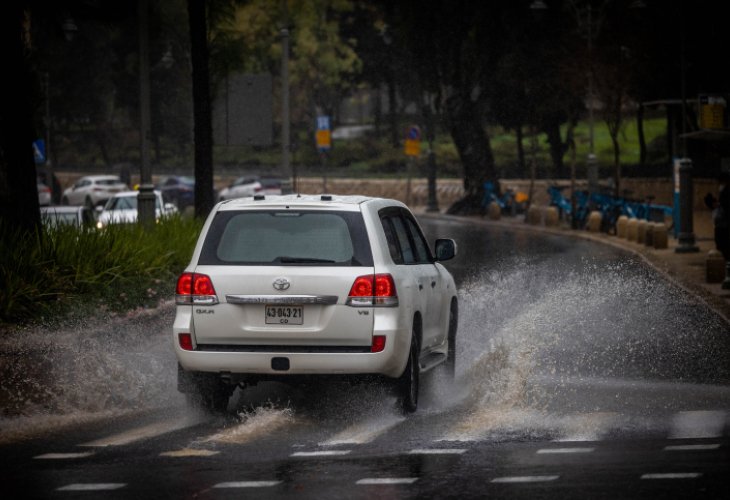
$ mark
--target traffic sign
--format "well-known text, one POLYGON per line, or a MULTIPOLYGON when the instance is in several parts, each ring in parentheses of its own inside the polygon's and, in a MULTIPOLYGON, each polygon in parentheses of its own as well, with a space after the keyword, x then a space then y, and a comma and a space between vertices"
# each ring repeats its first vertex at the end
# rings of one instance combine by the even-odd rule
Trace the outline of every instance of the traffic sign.
POLYGON ((321 151, 326 151, 331 149, 332 145, 330 126, 330 117, 325 115, 317 116, 316 146, 321 151))
POLYGON ((405 144, 405 154, 408 156, 415 157, 419 156, 420 152, 421 132, 419 127, 413 124, 408 130, 406 137, 405 144))
POLYGON ((32 145, 34 157, 35 165, 41 165, 46 163, 45 143, 43 139, 38 139, 33 141, 32 145))

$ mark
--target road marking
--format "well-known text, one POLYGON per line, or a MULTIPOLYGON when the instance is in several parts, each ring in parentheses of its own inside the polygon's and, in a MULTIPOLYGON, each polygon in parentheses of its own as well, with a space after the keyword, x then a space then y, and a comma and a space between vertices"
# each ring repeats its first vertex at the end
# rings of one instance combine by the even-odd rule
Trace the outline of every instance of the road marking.
POLYGON ((48 453, 40 455, 34 457, 34 459, 47 460, 57 460, 72 459, 89 457, 95 454, 92 452, 82 452, 78 453, 48 453))
POLYGON ((676 445, 666 446, 663 451, 702 451, 715 450, 720 448, 721 444, 697 444, 693 445, 676 445))
POLYGON ((493 483, 529 483, 544 482, 548 482, 556 480, 561 476, 558 475, 540 475, 536 476, 522 476, 502 477, 496 478, 491 481, 493 483))
POLYGON ((236 482, 227 482, 219 483, 213 486, 213 488, 259 488, 272 487, 282 483, 282 481, 238 481, 236 482))
POLYGON ((159 436, 167 433, 197 425, 201 420, 198 418, 187 418, 178 420, 159 422, 89 442, 77 445, 83 447, 98 447, 119 446, 129 444, 134 442, 159 436))
POLYGON ((446 448, 434 448, 432 449, 414 449, 409 452, 409 454, 429 454, 433 455, 452 454, 461 454, 465 453, 468 449, 446 448))
POLYGON ((163 452, 158 456, 165 457, 179 458, 188 457, 205 457, 214 456, 220 453, 217 451, 201 449, 192 449, 187 448, 179 450, 163 452))
POLYGON ((672 428, 669 437, 671 439, 717 438, 723 435, 727 413, 724 411, 685 411, 675 414, 672 423, 672 428))
POLYGON ((540 449, 535 453, 540 454, 572 454, 589 453, 593 452, 596 448, 586 447, 575 447, 571 448, 552 448, 540 449))
POLYGON ((320 457, 337 456, 341 456, 349 454, 352 450, 322 450, 324 451, 301 452, 296 452, 290 455, 292 457, 320 457))
POLYGON ((700 473, 650 473, 648 474, 643 474, 641 477, 642 480, 673 479, 692 479, 701 477, 703 475, 700 473))
POLYGON ((357 481, 356 484, 359 485, 387 485, 408 484, 412 484, 416 482, 419 478, 365 478, 357 481))
POLYGON ((379 417, 370 419, 360 422, 345 429, 334 436, 330 439, 321 443, 322 446, 329 446, 347 444, 363 444, 368 443, 384 433, 400 424, 406 420, 404 417, 389 416, 384 418, 379 417))
POLYGON ((57 491, 108 491, 113 490, 120 489, 126 486, 126 483, 74 483, 76 484, 71 484, 58 488, 57 491))

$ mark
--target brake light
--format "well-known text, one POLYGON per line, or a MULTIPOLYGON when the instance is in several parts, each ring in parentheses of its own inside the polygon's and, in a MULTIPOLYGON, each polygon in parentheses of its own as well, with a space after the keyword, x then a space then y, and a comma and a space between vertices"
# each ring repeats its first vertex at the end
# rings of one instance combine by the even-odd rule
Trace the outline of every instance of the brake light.
POLYGON ((179 337, 179 344, 180 348, 187 351, 193 351, 192 336, 190 333, 180 333, 178 339, 179 337))
POLYGON ((214 305, 219 303, 212 281, 209 276, 203 274, 193 273, 183 273, 178 279, 176 289, 176 303, 180 305, 214 305))
POLYGON ((394 280, 390 274, 376 274, 374 275, 366 275, 357 277, 354 282, 348 295, 347 305, 358 307, 378 306, 393 307, 398 305, 398 299, 394 280))
POLYGON ((371 351, 373 353, 382 352, 385 348, 386 340, 386 336, 382 335, 375 335, 372 340, 371 351))
POLYGON ((39 189, 40 192, 49 193, 51 192, 51 190, 48 186, 44 186, 39 189))

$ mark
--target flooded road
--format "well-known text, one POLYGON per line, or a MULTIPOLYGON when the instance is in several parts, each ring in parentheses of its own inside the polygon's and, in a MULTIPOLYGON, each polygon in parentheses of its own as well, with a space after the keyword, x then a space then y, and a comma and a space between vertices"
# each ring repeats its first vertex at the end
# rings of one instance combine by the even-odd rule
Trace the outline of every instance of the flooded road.
POLYGON ((452 386, 437 372, 426 375, 418 413, 405 417, 395 410, 395 399, 384 387, 330 383, 295 388, 270 382, 235 394, 225 418, 191 412, 176 391, 175 361, 170 344, 171 307, 132 320, 103 318, 64 332, 32 332, 3 342, 0 437, 3 478, 26 497, 68 498, 103 489, 105 497, 214 498, 232 496, 328 498, 385 496, 391 498, 520 496, 553 498, 687 496, 721 497, 730 490, 724 475, 730 464, 730 327, 700 302, 627 253, 593 243, 495 227, 475 222, 423 218, 428 238, 453 237, 459 243, 459 256, 448 264, 460 289, 460 322, 457 340, 457 380, 452 386), (27 381, 30 359, 37 377, 27 381))

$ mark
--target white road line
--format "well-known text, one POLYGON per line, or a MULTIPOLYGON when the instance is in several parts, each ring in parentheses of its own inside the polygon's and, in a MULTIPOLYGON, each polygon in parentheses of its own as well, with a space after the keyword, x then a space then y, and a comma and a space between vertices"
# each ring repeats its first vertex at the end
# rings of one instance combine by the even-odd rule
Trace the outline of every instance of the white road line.
POLYGON ((185 448, 185 449, 163 452, 158 456, 165 457, 177 458, 192 457, 205 457, 214 456, 220 453, 217 451, 201 449, 193 449, 185 448))
POLYGON ((302 452, 296 452, 289 455, 292 457, 320 457, 337 456, 341 456, 349 454, 352 450, 322 450, 324 451, 302 452))
POLYGON ((60 460, 81 458, 89 457, 95 454, 92 452, 82 452, 78 453, 48 453, 40 455, 33 457, 34 459, 45 460, 60 460))
POLYGON ((58 488, 57 491, 107 491, 120 489, 126 486, 126 483, 74 483, 76 484, 71 484, 58 488))
POLYGON ((496 478, 491 481, 493 483, 529 483, 544 482, 548 482, 556 480, 561 476, 558 475, 541 475, 537 476, 522 476, 502 477, 496 478))
POLYGON ((319 444, 323 446, 329 446, 347 444, 363 444, 368 443, 384 433, 400 424, 406 420, 403 416, 390 416, 388 417, 377 417, 360 422, 345 429, 326 441, 319 444))
POLYGON ((365 478, 357 481, 356 484, 359 485, 387 485, 408 484, 412 484, 416 482, 419 478, 365 478))
POLYGON ((434 448, 432 449, 414 449, 409 452, 409 454, 421 454, 428 455, 426 454, 436 455, 457 454, 461 454, 465 453, 468 449, 446 448, 434 448))
POLYGON ((643 474, 641 477, 642 480, 650 480, 673 479, 692 479, 701 477, 703 475, 700 473, 651 473, 647 474, 643 474))
POLYGON ((552 448, 540 449, 535 453, 540 454, 574 454, 589 453, 593 452, 596 448, 588 447, 574 447, 570 448, 552 448))
POLYGON ((223 489, 224 488, 259 488, 272 487, 282 483, 279 481, 238 481, 236 482, 227 482, 219 483, 213 486, 213 488, 223 489))
POLYGON ((720 448, 721 444, 697 444, 693 445, 676 445, 666 446, 663 451, 702 451, 715 450, 720 448))
POLYGON ((119 446, 129 444, 134 442, 159 436, 167 433, 197 425, 201 420, 198 418, 187 418, 178 420, 159 422, 89 442, 77 445, 83 447, 98 447, 119 446))
POLYGON ((717 438, 723 435, 727 414, 725 411, 684 411, 676 414, 672 421, 672 427, 669 437, 671 439, 717 438))

